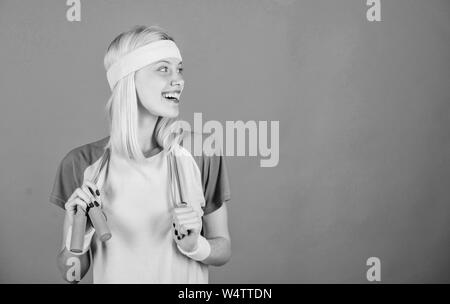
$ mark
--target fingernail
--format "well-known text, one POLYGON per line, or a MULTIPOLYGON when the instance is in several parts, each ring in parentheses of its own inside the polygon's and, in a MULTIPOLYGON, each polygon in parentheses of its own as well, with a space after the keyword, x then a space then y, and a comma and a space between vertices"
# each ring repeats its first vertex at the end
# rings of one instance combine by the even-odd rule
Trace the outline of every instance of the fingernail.
POLYGON ((175 235, 178 235, 178 232, 175 228, 175 235))
POLYGON ((175 223, 173 223, 173 227, 177 226, 175 224, 175 223))
POLYGON ((95 206, 98 207, 99 207, 99 203, 96 201, 94 201, 95 206))
POLYGON ((95 205, 91 202, 90 204, 89 202, 89 207, 93 208, 94 206, 95 205))
POLYGON ((96 191, 97 196, 100 196, 100 192, 101 191, 97 190, 96 191))
POLYGON ((177 236, 177 239, 180 240, 181 240, 180 236, 177 236))
POLYGON ((90 187, 88 185, 88 188, 92 195, 94 196, 94 193, 90 187))

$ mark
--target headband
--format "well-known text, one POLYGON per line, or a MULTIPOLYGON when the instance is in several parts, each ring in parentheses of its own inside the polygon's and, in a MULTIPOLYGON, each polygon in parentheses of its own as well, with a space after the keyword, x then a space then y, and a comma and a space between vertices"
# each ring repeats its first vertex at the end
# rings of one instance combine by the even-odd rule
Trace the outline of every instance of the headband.
POLYGON ((158 40, 158 41, 150 43, 128 53, 121 58, 110 67, 107 72, 107 80, 112 91, 118 81, 129 74, 142 68, 147 65, 165 58, 174 57, 182 60, 180 52, 178 48, 174 42, 170 40, 158 40))

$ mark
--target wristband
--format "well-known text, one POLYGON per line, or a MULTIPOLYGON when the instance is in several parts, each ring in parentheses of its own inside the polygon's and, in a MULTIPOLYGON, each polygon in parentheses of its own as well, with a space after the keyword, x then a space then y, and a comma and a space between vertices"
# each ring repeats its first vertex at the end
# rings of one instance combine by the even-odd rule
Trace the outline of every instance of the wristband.
POLYGON ((211 251, 211 247, 207 239, 200 235, 199 234, 197 241, 197 249, 191 252, 187 252, 180 248, 179 244, 177 246, 180 252, 194 260, 198 261, 202 261, 204 260, 210 255, 211 251))
POLYGON ((70 251, 70 247, 72 234, 72 225, 71 225, 68 230, 68 233, 67 233, 65 245, 67 249, 71 254, 76 255, 82 255, 86 253, 89 250, 91 241, 93 236, 95 232, 95 229, 92 227, 90 227, 89 231, 85 233, 84 238, 83 248, 82 252, 78 253, 73 253, 75 252, 70 251))

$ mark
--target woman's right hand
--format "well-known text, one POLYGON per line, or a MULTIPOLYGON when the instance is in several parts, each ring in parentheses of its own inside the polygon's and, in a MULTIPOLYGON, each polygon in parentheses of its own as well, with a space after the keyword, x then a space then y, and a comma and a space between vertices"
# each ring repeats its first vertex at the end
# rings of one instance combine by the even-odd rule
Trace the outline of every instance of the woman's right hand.
POLYGON ((76 189, 72 194, 67 201, 65 205, 65 209, 70 221, 70 225, 74 224, 73 223, 73 218, 77 210, 77 208, 81 208, 85 213, 89 208, 96 206, 102 206, 100 197, 100 193, 96 185, 89 181, 85 181, 82 186, 76 189))
POLYGON ((81 249, 77 248, 82 244, 78 244, 78 239, 76 244, 77 251, 72 251, 71 252, 72 241, 75 215, 79 207, 84 213, 91 206, 96 206, 94 205, 102 206, 100 198, 99 199, 100 193, 94 183, 87 181, 83 183, 83 185, 75 190, 64 205, 66 212, 64 222, 62 245, 58 261, 59 268, 62 269, 66 278, 67 271, 74 271, 67 268, 67 259, 73 257, 74 255, 81 256, 82 269, 83 277, 89 268, 90 261, 86 253, 90 247, 91 241, 95 231, 93 226, 88 216, 86 223, 84 239, 81 249))

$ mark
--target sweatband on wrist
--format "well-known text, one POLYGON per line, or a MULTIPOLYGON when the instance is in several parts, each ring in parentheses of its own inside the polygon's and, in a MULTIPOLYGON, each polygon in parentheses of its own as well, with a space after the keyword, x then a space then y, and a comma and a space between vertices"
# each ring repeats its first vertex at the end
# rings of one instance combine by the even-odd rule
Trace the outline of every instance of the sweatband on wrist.
POLYGON ((210 255, 211 251, 211 247, 207 239, 200 235, 199 234, 197 241, 197 249, 191 252, 187 252, 180 248, 179 244, 177 246, 181 253, 197 261, 202 261, 204 260, 210 255))
POLYGON ((83 248, 82 252, 78 253, 77 253, 70 251, 70 247, 72 234, 72 225, 71 225, 68 230, 66 238, 65 247, 66 245, 67 250, 71 252, 71 254, 76 255, 82 255, 86 253, 89 250, 91 241, 93 236, 95 232, 95 229, 92 227, 90 227, 89 231, 86 232, 84 236, 83 248))
POLYGON ((138 70, 152 63, 156 62, 165 58, 174 57, 182 60, 180 52, 175 43, 171 40, 158 40, 138 48, 126 54, 116 61, 107 71, 107 79, 111 90, 113 90, 118 81, 129 74, 138 70))

